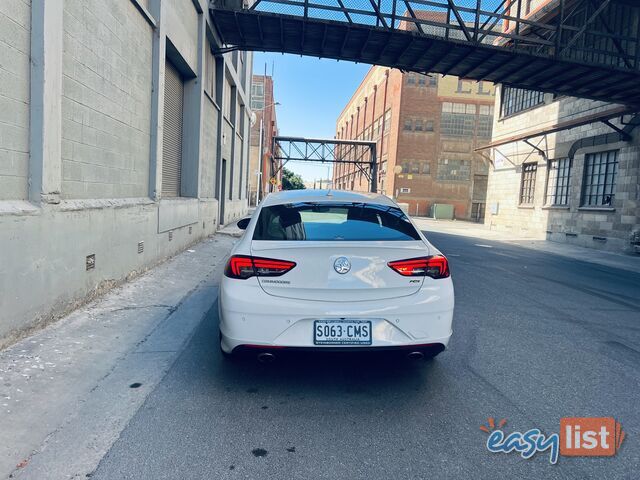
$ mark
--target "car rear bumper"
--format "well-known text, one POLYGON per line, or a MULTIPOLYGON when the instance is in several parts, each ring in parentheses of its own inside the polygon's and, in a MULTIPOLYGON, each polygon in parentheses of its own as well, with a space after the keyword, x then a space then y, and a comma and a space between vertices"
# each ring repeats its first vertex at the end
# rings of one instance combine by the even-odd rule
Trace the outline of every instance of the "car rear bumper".
POLYGON ((454 299, 451 279, 444 279, 428 283, 415 294, 388 300, 374 300, 354 302, 332 302, 285 299, 266 294, 256 282, 247 281, 238 285, 236 280, 229 289, 225 278, 220 286, 219 301, 221 348, 228 353, 241 349, 271 349, 341 351, 364 351, 413 348, 446 348, 451 335, 454 299), (315 345, 313 341, 313 330, 314 320, 364 319, 372 321, 372 345, 343 346, 325 345, 315 345))
POLYGON ((432 343, 428 344, 423 344, 392 346, 328 346, 299 347, 254 345, 239 345, 232 349, 232 353, 249 356, 265 352, 273 354, 275 356, 282 356, 287 354, 310 353, 334 354, 369 353, 395 353, 406 354, 419 352, 426 356, 434 356, 445 350, 446 346, 442 343, 432 343))

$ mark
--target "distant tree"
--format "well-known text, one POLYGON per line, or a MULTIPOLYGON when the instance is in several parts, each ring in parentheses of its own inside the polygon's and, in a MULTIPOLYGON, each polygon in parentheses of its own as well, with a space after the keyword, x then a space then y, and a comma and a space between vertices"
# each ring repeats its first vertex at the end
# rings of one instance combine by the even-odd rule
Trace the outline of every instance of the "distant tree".
POLYGON ((282 190, 292 190, 305 189, 304 183, 301 176, 297 174, 286 168, 283 168, 282 177, 282 190))

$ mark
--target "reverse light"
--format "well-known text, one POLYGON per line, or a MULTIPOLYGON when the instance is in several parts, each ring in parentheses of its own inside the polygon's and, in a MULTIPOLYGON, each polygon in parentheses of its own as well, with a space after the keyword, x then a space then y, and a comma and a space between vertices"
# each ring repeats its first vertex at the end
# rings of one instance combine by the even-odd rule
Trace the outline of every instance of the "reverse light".
POLYGON ((428 276, 435 279, 446 278, 450 276, 448 261, 443 255, 435 255, 434 256, 415 258, 390 262, 389 261, 388 266, 401 275, 406 276, 428 276))
POLYGON ((297 263, 289 261, 241 255, 233 255, 229 260, 225 268, 225 276, 237 279, 246 279, 253 276, 264 277, 271 277, 280 276, 286 273, 295 267, 297 263))

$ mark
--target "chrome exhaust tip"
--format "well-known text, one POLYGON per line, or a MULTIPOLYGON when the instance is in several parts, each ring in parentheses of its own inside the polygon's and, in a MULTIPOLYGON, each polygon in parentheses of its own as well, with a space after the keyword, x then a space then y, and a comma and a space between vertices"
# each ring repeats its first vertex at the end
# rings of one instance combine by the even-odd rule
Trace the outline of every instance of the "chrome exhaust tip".
POLYGON ((276 359, 275 355, 272 354, 267 352, 262 352, 257 355, 257 359, 259 362, 264 364, 271 363, 276 359))
POLYGON ((418 360, 424 358, 424 354, 420 351, 413 351, 407 354, 407 358, 413 360, 418 360))

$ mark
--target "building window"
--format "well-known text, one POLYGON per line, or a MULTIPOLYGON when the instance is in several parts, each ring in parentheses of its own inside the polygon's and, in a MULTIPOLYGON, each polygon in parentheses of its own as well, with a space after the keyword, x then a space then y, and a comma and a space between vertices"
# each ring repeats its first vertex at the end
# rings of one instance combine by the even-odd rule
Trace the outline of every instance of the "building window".
POLYGON ((544 103, 544 93, 536 91, 509 87, 504 86, 502 90, 501 105, 501 117, 507 117, 529 109, 544 103))
POLYGON ((549 162, 546 192, 546 205, 568 205, 569 201, 569 191, 570 171, 571 161, 567 158, 562 159, 552 160, 549 162))
POLYGON ((422 164, 422 174, 429 175, 430 173, 430 163, 426 162, 422 164))
POLYGON ((416 119, 415 121, 415 125, 414 130, 417 131, 423 131, 423 123, 422 119, 416 119))
POLYGON ((434 73, 434 75, 430 76, 429 79, 429 86, 433 87, 437 86, 437 78, 434 73))
POLYGON ((520 205, 532 205, 534 201, 536 176, 537 172, 537 163, 528 163, 522 165, 522 171, 520 195, 520 205))
POLYGON ((416 81, 415 74, 410 72, 410 73, 407 74, 407 84, 410 85, 415 85, 416 81))
POLYGON ((424 75, 420 75, 418 79, 418 85, 421 86, 425 86, 426 84, 426 77, 424 75))
POLYGON ((207 43, 205 62, 205 83, 204 87, 205 91, 212 99, 215 98, 216 90, 216 60, 213 54, 209 43, 207 43))
POLYGON ((403 187, 401 188, 400 189, 400 193, 405 194, 409 194, 411 192, 410 188, 403 187))
POLYGON ((438 161, 438 168, 436 177, 438 181, 454 182, 461 181, 465 182, 469 181, 471 172, 471 160, 465 160, 441 158, 438 161))
POLYGON ((425 124, 425 131, 432 132, 434 131, 434 123, 432 120, 428 120, 425 124))
POLYGON ((618 165, 617 151, 610 151, 592 154, 585 155, 585 167, 581 206, 601 206, 608 207, 613 205, 615 194, 615 187, 618 165))
POLYGON ((440 130, 441 134, 446 136, 465 137, 469 137, 475 135, 475 128, 476 106, 472 104, 442 102, 442 112, 440 130))
POLYGON ((264 84, 261 82, 253 82, 251 90, 251 110, 260 110, 264 108, 264 84))
POLYGON ((391 110, 389 109, 385 112, 384 119, 384 127, 385 131, 384 134, 387 135, 391 127, 390 122, 391 124, 391 110))
POLYGON ((404 121, 404 127, 403 127, 405 131, 411 131, 412 129, 412 123, 411 119, 407 118, 404 121))

